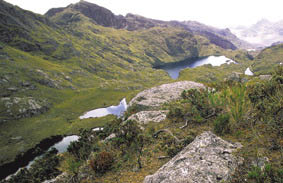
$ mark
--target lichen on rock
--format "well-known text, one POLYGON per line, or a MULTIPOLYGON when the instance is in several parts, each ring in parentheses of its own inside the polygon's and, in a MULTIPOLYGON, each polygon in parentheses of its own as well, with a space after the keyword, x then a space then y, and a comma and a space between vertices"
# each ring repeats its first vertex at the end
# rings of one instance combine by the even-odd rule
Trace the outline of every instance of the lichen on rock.
POLYGON ((128 106, 132 106, 134 104, 141 105, 145 106, 156 107, 160 106, 165 103, 180 98, 181 94, 184 90, 195 89, 199 89, 203 88, 204 90, 205 86, 203 84, 190 81, 182 81, 178 82, 166 84, 165 84, 145 90, 136 95, 130 102, 128 106))
POLYGON ((146 124, 152 121, 153 122, 160 122, 165 120, 166 118, 166 114, 169 112, 166 110, 161 110, 159 111, 141 111, 135 114, 131 115, 128 119, 129 120, 135 120, 141 124, 146 124))
POLYGON ((238 158, 233 155, 232 152, 242 147, 239 143, 233 144, 223 140, 211 132, 205 132, 200 135, 196 137, 194 141, 186 147, 171 160, 160 168, 155 174, 145 177, 144 183, 200 183, 211 182, 209 183, 223 182, 227 181, 238 166, 242 162, 242 158, 238 158))
POLYGON ((30 117, 39 114, 46 112, 48 110, 49 106, 46 100, 38 100, 32 97, 22 97, 24 98, 18 97, 4 97, 0 99, 0 107, 2 110, 1 115, 0 122, 4 122, 5 120, 18 119, 26 117, 30 117))
POLYGON ((165 84, 145 90, 139 93, 130 101, 129 106, 130 107, 138 107, 139 109, 137 113, 130 116, 129 119, 135 120, 139 122, 141 124, 146 124, 151 121, 156 122, 160 122, 166 119, 166 115, 169 111, 160 110, 161 106, 166 103, 175 100, 179 99, 181 97, 181 93, 185 90, 194 89, 204 89, 205 87, 203 84, 190 81, 181 81, 179 82, 165 84))

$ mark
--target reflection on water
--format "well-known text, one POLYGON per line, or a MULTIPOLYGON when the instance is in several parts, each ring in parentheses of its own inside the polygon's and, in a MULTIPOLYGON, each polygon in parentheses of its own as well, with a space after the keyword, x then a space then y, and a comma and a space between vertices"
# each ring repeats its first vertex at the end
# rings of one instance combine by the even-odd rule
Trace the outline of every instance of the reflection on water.
POLYGON ((252 71, 251 72, 250 68, 247 68, 245 71, 245 75, 253 76, 254 75, 252 71))
POLYGON ((58 150, 58 153, 62 153, 67 151, 67 149, 71 142, 78 141, 78 140, 80 137, 76 135, 71 135, 73 136, 68 136, 63 138, 63 140, 57 143, 50 148, 54 148, 58 150))
POLYGON ((159 67, 158 68, 158 69, 162 69, 166 71, 170 76, 171 78, 176 79, 179 77, 179 72, 184 69, 187 68, 193 68, 207 64, 211 64, 213 66, 219 66, 226 63, 226 64, 235 63, 237 63, 236 62, 224 56, 210 56, 208 57, 193 61, 186 61, 167 65, 159 67))
POLYGON ((127 110, 127 105, 125 97, 123 100, 121 100, 120 104, 116 106, 112 106, 105 108, 101 108, 90 111, 79 117, 80 119, 93 118, 98 117, 102 117, 111 114, 115 115, 119 117, 120 116, 127 110))
MULTIPOLYGON (((80 137, 76 135, 71 135, 73 136, 69 136, 65 137, 59 142, 55 144, 48 149, 48 151, 52 149, 50 148, 54 148, 58 150, 58 153, 62 153, 67 152, 67 150, 68 146, 72 143, 70 142, 78 141, 78 140, 80 137)), ((44 154, 43 155, 37 156, 34 160, 30 161, 28 165, 25 167, 29 169, 31 166, 35 161, 36 160, 41 158, 44 154)))

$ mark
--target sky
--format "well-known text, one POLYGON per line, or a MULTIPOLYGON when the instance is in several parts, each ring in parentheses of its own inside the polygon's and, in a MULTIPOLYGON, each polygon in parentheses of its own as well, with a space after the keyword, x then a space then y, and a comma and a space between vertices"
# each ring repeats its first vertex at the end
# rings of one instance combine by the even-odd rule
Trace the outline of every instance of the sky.
MULTIPOLYGON (((283 20, 283 15, 282 10, 283 4, 283 0, 138 0, 86 0, 88 1, 104 7, 110 10, 115 14, 127 15, 125 14, 130 13, 141 15, 150 18, 162 20, 180 20, 178 21, 193 20, 198 21, 205 24, 221 28, 234 27, 241 25, 248 26, 253 24, 262 19, 267 19, 271 21, 276 21, 283 20)), ((24 9, 32 11, 36 13, 43 14, 51 8, 58 7, 64 7, 72 3, 80 2, 78 0, 5 0, 24 9)))

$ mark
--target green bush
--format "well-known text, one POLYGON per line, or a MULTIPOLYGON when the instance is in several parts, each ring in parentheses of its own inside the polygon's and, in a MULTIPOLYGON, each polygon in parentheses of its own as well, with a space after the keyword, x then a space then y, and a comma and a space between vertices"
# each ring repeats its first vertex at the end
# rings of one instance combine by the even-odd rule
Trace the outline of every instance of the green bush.
POLYGON ((282 183, 283 181, 283 169, 277 169, 271 166, 273 165, 267 163, 262 171, 261 168, 256 166, 252 167, 252 168, 248 173, 248 178, 253 181, 257 183, 282 183))
POLYGON ((81 130, 80 135, 80 137, 78 141, 70 142, 72 143, 68 146, 67 151, 73 155, 78 160, 86 160, 92 152, 98 151, 99 149, 96 145, 95 140, 94 138, 90 138, 92 134, 91 131, 85 130, 81 130))
POLYGON ((96 156, 92 159, 91 159, 89 163, 92 169, 97 173, 104 173, 111 168, 112 165, 114 161, 113 155, 111 153, 103 151, 95 155, 96 156))
POLYGON ((220 135, 227 133, 230 131, 229 123, 230 117, 228 114, 223 114, 219 116, 215 119, 214 124, 214 129, 215 133, 219 134, 220 135))
POLYGON ((253 115, 257 122, 262 122, 268 124, 271 129, 277 134, 283 134, 283 107, 282 109, 283 103, 283 84, 282 80, 283 74, 283 67, 279 67, 274 73, 270 81, 261 81, 254 84, 249 85, 247 89, 248 97, 253 107, 253 115))
POLYGON ((221 111, 220 110, 215 108, 215 106, 212 106, 210 102, 211 98, 211 96, 215 93, 208 91, 210 90, 204 90, 190 89, 192 90, 187 90, 183 91, 181 95, 183 99, 181 102, 176 104, 176 105, 169 108, 169 112, 167 116, 172 122, 182 122, 187 121, 196 123, 200 123, 205 122, 210 118, 215 116, 217 112, 221 111))

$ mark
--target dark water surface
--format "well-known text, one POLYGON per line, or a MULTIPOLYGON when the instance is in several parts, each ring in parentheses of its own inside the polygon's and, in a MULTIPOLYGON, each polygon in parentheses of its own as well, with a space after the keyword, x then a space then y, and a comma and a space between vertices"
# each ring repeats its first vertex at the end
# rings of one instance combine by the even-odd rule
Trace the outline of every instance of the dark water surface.
POLYGON ((192 61, 193 60, 184 61, 173 63, 167 64, 163 66, 156 67, 156 69, 160 69, 164 70, 169 74, 171 78, 176 79, 179 77, 179 72, 184 69, 187 68, 193 68, 207 64, 211 64, 213 66, 219 66, 226 63, 226 64, 235 63, 237 63, 236 62, 224 56, 211 56, 207 57, 192 61))

